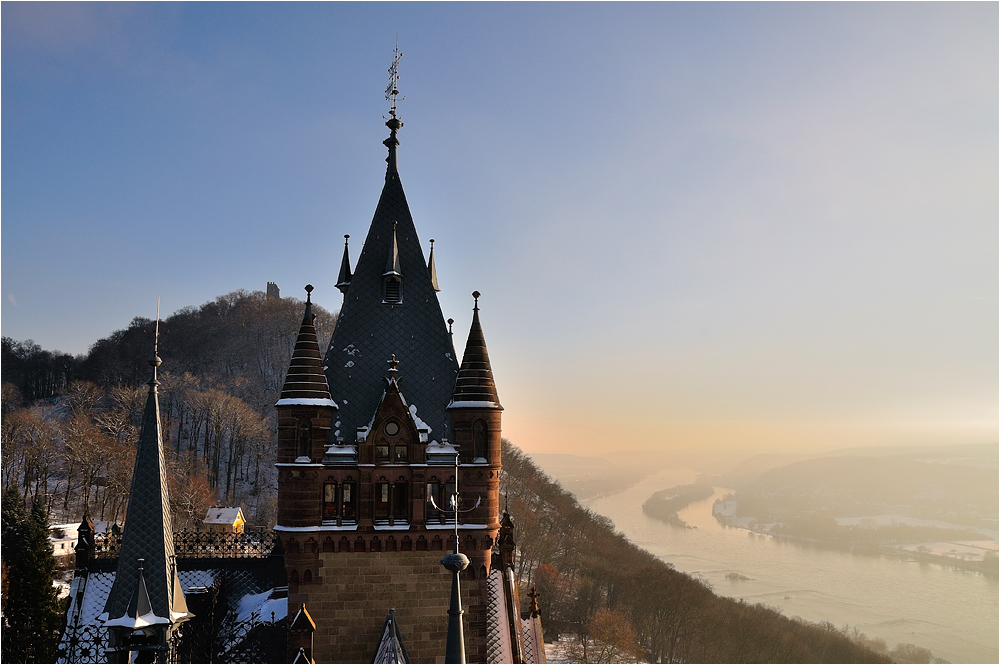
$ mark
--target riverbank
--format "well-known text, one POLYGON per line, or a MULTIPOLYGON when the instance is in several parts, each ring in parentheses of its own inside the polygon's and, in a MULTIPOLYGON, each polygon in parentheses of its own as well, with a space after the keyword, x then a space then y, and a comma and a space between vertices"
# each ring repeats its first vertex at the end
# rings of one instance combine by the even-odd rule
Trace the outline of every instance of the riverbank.
MULTIPOLYGON (((712 506, 712 515, 721 524, 727 527, 740 529, 759 535, 862 555, 890 556, 906 561, 943 565, 958 570, 977 572, 994 578, 998 577, 997 539, 975 541, 975 546, 966 541, 931 541, 895 543, 875 542, 860 543, 832 538, 813 537, 788 533, 779 522, 761 523, 753 516, 738 516, 738 502, 729 496, 715 501, 712 506)), ((873 530, 879 528, 880 518, 889 516, 875 516, 877 517, 833 519, 842 526, 861 521, 871 522, 873 530)), ((890 516, 898 521, 905 520, 906 516, 890 516)), ((927 522, 912 517, 913 522, 927 522)), ((944 525, 951 528, 956 525, 944 525)))

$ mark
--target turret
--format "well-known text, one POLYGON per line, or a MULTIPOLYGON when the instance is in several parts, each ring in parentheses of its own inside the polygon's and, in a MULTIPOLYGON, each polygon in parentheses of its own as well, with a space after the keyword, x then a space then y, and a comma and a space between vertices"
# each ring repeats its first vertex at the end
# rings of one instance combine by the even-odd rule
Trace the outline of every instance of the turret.
POLYGON ((162 361, 155 354, 150 360, 152 371, 138 444, 125 525, 114 583, 107 599, 102 619, 109 632, 109 662, 129 662, 130 652, 139 651, 138 662, 171 662, 176 656, 180 624, 193 616, 188 610, 176 568, 169 496, 160 423, 156 370, 162 361))
MULTIPOLYGON (((480 506, 468 514, 465 521, 485 524, 491 530, 499 528, 499 474, 501 467, 501 413, 503 409, 499 402, 479 315, 478 300, 481 294, 477 291, 472 294, 475 300, 472 324, 451 401, 448 406, 453 428, 453 443, 458 447, 462 471, 463 495, 468 498, 480 497, 480 506)), ((476 565, 489 565, 478 561, 476 565)))
POLYGON ((312 285, 306 285, 307 298, 304 315, 295 344, 289 369, 276 407, 278 414, 278 443, 277 460, 280 469, 291 467, 299 470, 279 473, 279 492, 290 499, 279 503, 278 524, 289 526, 309 526, 319 524, 321 507, 317 497, 319 491, 307 469, 320 466, 328 445, 336 433, 337 405, 331 398, 321 358, 311 301, 312 285))
POLYGON ((454 442, 460 447, 462 463, 483 463, 500 467, 500 414, 503 409, 498 397, 479 315, 478 300, 481 294, 477 291, 472 294, 475 300, 472 324, 452 399, 448 407, 454 431, 454 442))

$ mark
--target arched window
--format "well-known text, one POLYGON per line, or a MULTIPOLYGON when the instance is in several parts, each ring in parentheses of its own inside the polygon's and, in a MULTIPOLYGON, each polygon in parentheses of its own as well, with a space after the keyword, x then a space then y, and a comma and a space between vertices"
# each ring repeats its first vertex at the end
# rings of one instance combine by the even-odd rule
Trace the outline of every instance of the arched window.
POLYGON ((305 419, 299 422, 298 441, 298 457, 310 457, 311 439, 311 420, 305 419))
POLYGON ((401 478, 395 482, 394 491, 394 496, 393 517, 398 520, 408 520, 409 502, 408 484, 405 479, 401 478))
POLYGON ((480 419, 474 422, 473 431, 473 440, 474 458, 485 458, 486 446, 486 429, 485 424, 480 419))
POLYGON ((383 477, 375 485, 374 517, 378 519, 386 519, 389 517, 390 503, 389 491, 390 485, 383 477))
POLYGON ((323 489, 323 520, 336 520, 338 516, 337 485, 335 482, 325 482, 323 489))
POLYGON ((308 569, 304 572, 302 580, 304 584, 310 584, 312 581, 312 575, 311 570, 308 569))
POLYGON ((344 521, 355 521, 357 518, 357 500, 356 483, 350 477, 342 483, 342 516, 344 521))

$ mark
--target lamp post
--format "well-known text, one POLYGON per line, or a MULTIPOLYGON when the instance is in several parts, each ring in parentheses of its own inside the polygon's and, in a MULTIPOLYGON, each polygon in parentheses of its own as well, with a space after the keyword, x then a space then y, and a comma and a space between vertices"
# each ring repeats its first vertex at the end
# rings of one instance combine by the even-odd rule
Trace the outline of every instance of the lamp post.
POLYGON ((464 633, 462 617, 464 613, 461 603, 459 573, 469 565, 469 557, 459 552, 458 517, 460 512, 468 512, 479 506, 480 501, 478 497, 475 506, 464 511, 460 510, 459 482, 459 456, 456 449, 455 460, 455 489, 449 500, 449 510, 443 510, 437 506, 433 496, 429 496, 428 500, 434 508, 440 511, 454 514, 454 544, 452 553, 448 554, 441 562, 444 567, 452 573, 451 603, 448 612, 449 616, 445 660, 446 663, 466 663, 466 658, 464 644, 464 633))

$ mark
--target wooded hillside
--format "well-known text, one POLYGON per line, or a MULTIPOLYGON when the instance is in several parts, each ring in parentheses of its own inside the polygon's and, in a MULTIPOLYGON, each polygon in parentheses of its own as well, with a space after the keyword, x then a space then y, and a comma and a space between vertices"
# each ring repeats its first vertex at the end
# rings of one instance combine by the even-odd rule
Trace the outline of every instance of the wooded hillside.
MULTIPOLYGON (((293 298, 269 299, 261 292, 236 291, 199 306, 181 309, 159 323, 159 356, 164 360, 158 372, 161 414, 172 487, 175 523, 181 528, 199 523, 209 504, 242 505, 250 523, 268 527, 273 522, 275 493, 273 404, 278 397, 304 311, 304 302, 293 298)), ((93 344, 86 356, 76 357, 45 351, 33 343, 3 338, 2 487, 17 487, 23 497, 44 502, 53 522, 77 522, 85 512, 99 520, 119 520, 126 506, 143 404, 146 399, 156 322, 138 316, 126 327, 93 344)), ((335 316, 313 304, 321 345, 325 346, 333 329, 335 316)))

